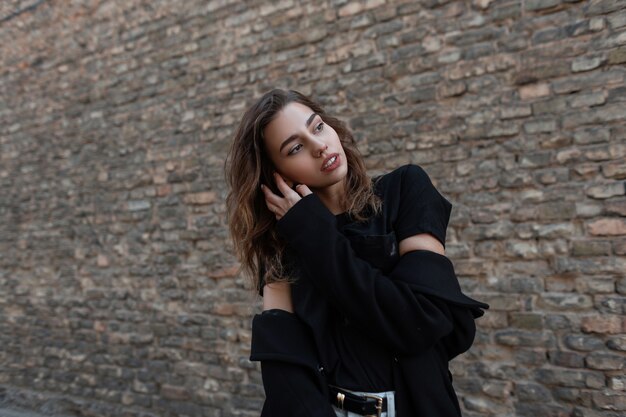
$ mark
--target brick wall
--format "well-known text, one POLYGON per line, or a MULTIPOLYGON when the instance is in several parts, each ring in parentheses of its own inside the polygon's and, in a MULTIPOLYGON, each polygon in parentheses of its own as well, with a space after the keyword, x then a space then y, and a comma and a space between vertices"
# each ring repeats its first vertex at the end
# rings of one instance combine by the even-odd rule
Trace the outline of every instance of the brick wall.
POLYGON ((475 346, 451 364, 464 416, 618 416, 626 412, 626 134, 626 3, 622 0, 581 1, 537 0, 260 2, 214 1, 39 1, 3 3, 0 20, 0 403, 50 414, 92 416, 258 416, 263 399, 259 364, 248 362, 251 318, 261 305, 245 288, 227 235, 221 166, 238 117, 252 100, 273 86, 298 89, 317 98, 352 127, 372 175, 410 162, 422 165, 454 206, 446 246, 465 291, 493 306, 480 321, 475 346))

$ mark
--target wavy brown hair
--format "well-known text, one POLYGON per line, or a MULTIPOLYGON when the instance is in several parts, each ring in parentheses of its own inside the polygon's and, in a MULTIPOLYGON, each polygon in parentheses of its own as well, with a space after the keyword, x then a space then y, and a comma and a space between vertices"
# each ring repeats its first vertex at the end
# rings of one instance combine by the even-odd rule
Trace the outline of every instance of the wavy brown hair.
POLYGON ((226 199, 227 222, 236 253, 257 292, 261 290, 262 279, 267 283, 284 281, 289 282, 293 281, 283 263, 282 255, 285 249, 286 243, 275 230, 276 216, 267 208, 264 195, 260 188, 261 183, 270 187, 275 194, 282 195, 277 188, 272 174, 276 169, 266 152, 263 131, 281 109, 291 102, 301 103, 320 115, 323 121, 334 129, 337 133, 345 153, 348 165, 345 188, 346 192, 339 204, 357 221, 365 221, 369 215, 379 213, 382 203, 381 199, 375 194, 372 180, 367 174, 363 158, 358 150, 353 136, 343 122, 325 112, 321 105, 296 90, 273 89, 264 94, 246 110, 237 129, 226 158, 224 166, 224 172, 229 192, 226 199))

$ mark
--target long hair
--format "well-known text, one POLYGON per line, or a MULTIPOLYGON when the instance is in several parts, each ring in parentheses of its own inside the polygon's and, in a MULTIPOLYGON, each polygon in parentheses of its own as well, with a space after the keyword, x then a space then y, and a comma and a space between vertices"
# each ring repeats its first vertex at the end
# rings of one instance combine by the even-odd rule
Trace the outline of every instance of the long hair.
POLYGON ((276 169, 266 152, 263 135, 264 129, 288 103, 297 102, 307 106, 321 116, 322 120, 336 131, 346 156, 348 167, 345 186, 346 195, 342 196, 341 204, 355 221, 365 221, 368 214, 379 214, 383 202, 374 192, 374 185, 367 173, 363 158, 358 150, 353 136, 343 122, 325 112, 321 105, 296 90, 273 89, 267 92, 245 111, 234 137, 224 163, 224 172, 229 192, 226 199, 227 222, 236 254, 257 292, 261 289, 261 278, 267 283, 276 282, 294 282, 283 262, 282 256, 286 247, 286 243, 275 230, 276 218, 266 205, 264 194, 260 188, 261 183, 271 187, 273 192, 280 195, 274 184, 273 173, 276 169))

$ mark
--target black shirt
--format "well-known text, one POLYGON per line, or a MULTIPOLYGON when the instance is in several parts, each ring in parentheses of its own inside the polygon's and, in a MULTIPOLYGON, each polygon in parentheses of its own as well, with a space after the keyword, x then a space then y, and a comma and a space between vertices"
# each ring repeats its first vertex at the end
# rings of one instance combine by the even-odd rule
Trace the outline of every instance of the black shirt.
MULTIPOLYGON (((451 203, 439 193, 424 170, 418 165, 408 164, 373 179, 376 194, 383 200, 382 211, 376 216, 372 216, 365 222, 355 222, 347 212, 335 216, 338 231, 349 240, 355 255, 387 275, 399 260, 398 243, 405 238, 420 233, 430 233, 445 246, 446 231, 452 207, 451 203)), ((375 392, 394 390, 392 370, 395 353, 377 333, 375 328, 369 328, 362 323, 354 324, 341 311, 342 300, 331 300, 307 279, 300 279, 292 285, 292 295, 295 314, 309 325, 314 336, 320 356, 320 363, 324 366, 330 382, 342 387, 355 390, 375 392)), ((295 254, 288 249, 284 256, 294 274, 300 274, 295 254)), ((258 292, 262 295, 263 281, 258 292)), ((367 309, 368 305, 363 304, 360 308, 367 309)))

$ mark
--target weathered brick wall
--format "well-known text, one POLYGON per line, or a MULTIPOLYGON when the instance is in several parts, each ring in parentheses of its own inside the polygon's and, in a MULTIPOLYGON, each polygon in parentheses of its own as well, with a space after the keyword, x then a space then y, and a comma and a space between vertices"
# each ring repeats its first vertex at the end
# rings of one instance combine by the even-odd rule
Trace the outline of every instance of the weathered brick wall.
POLYGON ((622 0, 581 1, 537 0, 260 2, 214 1, 101 1, 4 2, 0 25, 0 402, 46 413, 93 416, 257 416, 264 397, 258 364, 248 362, 251 316, 261 308, 238 275, 225 224, 225 187, 220 170, 230 138, 243 109, 269 87, 293 87, 320 99, 352 127, 373 175, 412 161, 423 166, 453 206, 447 249, 466 292, 491 304, 491 310, 480 320, 475 346, 451 364, 464 416, 619 416, 626 411, 626 192, 626 2, 622 0))

